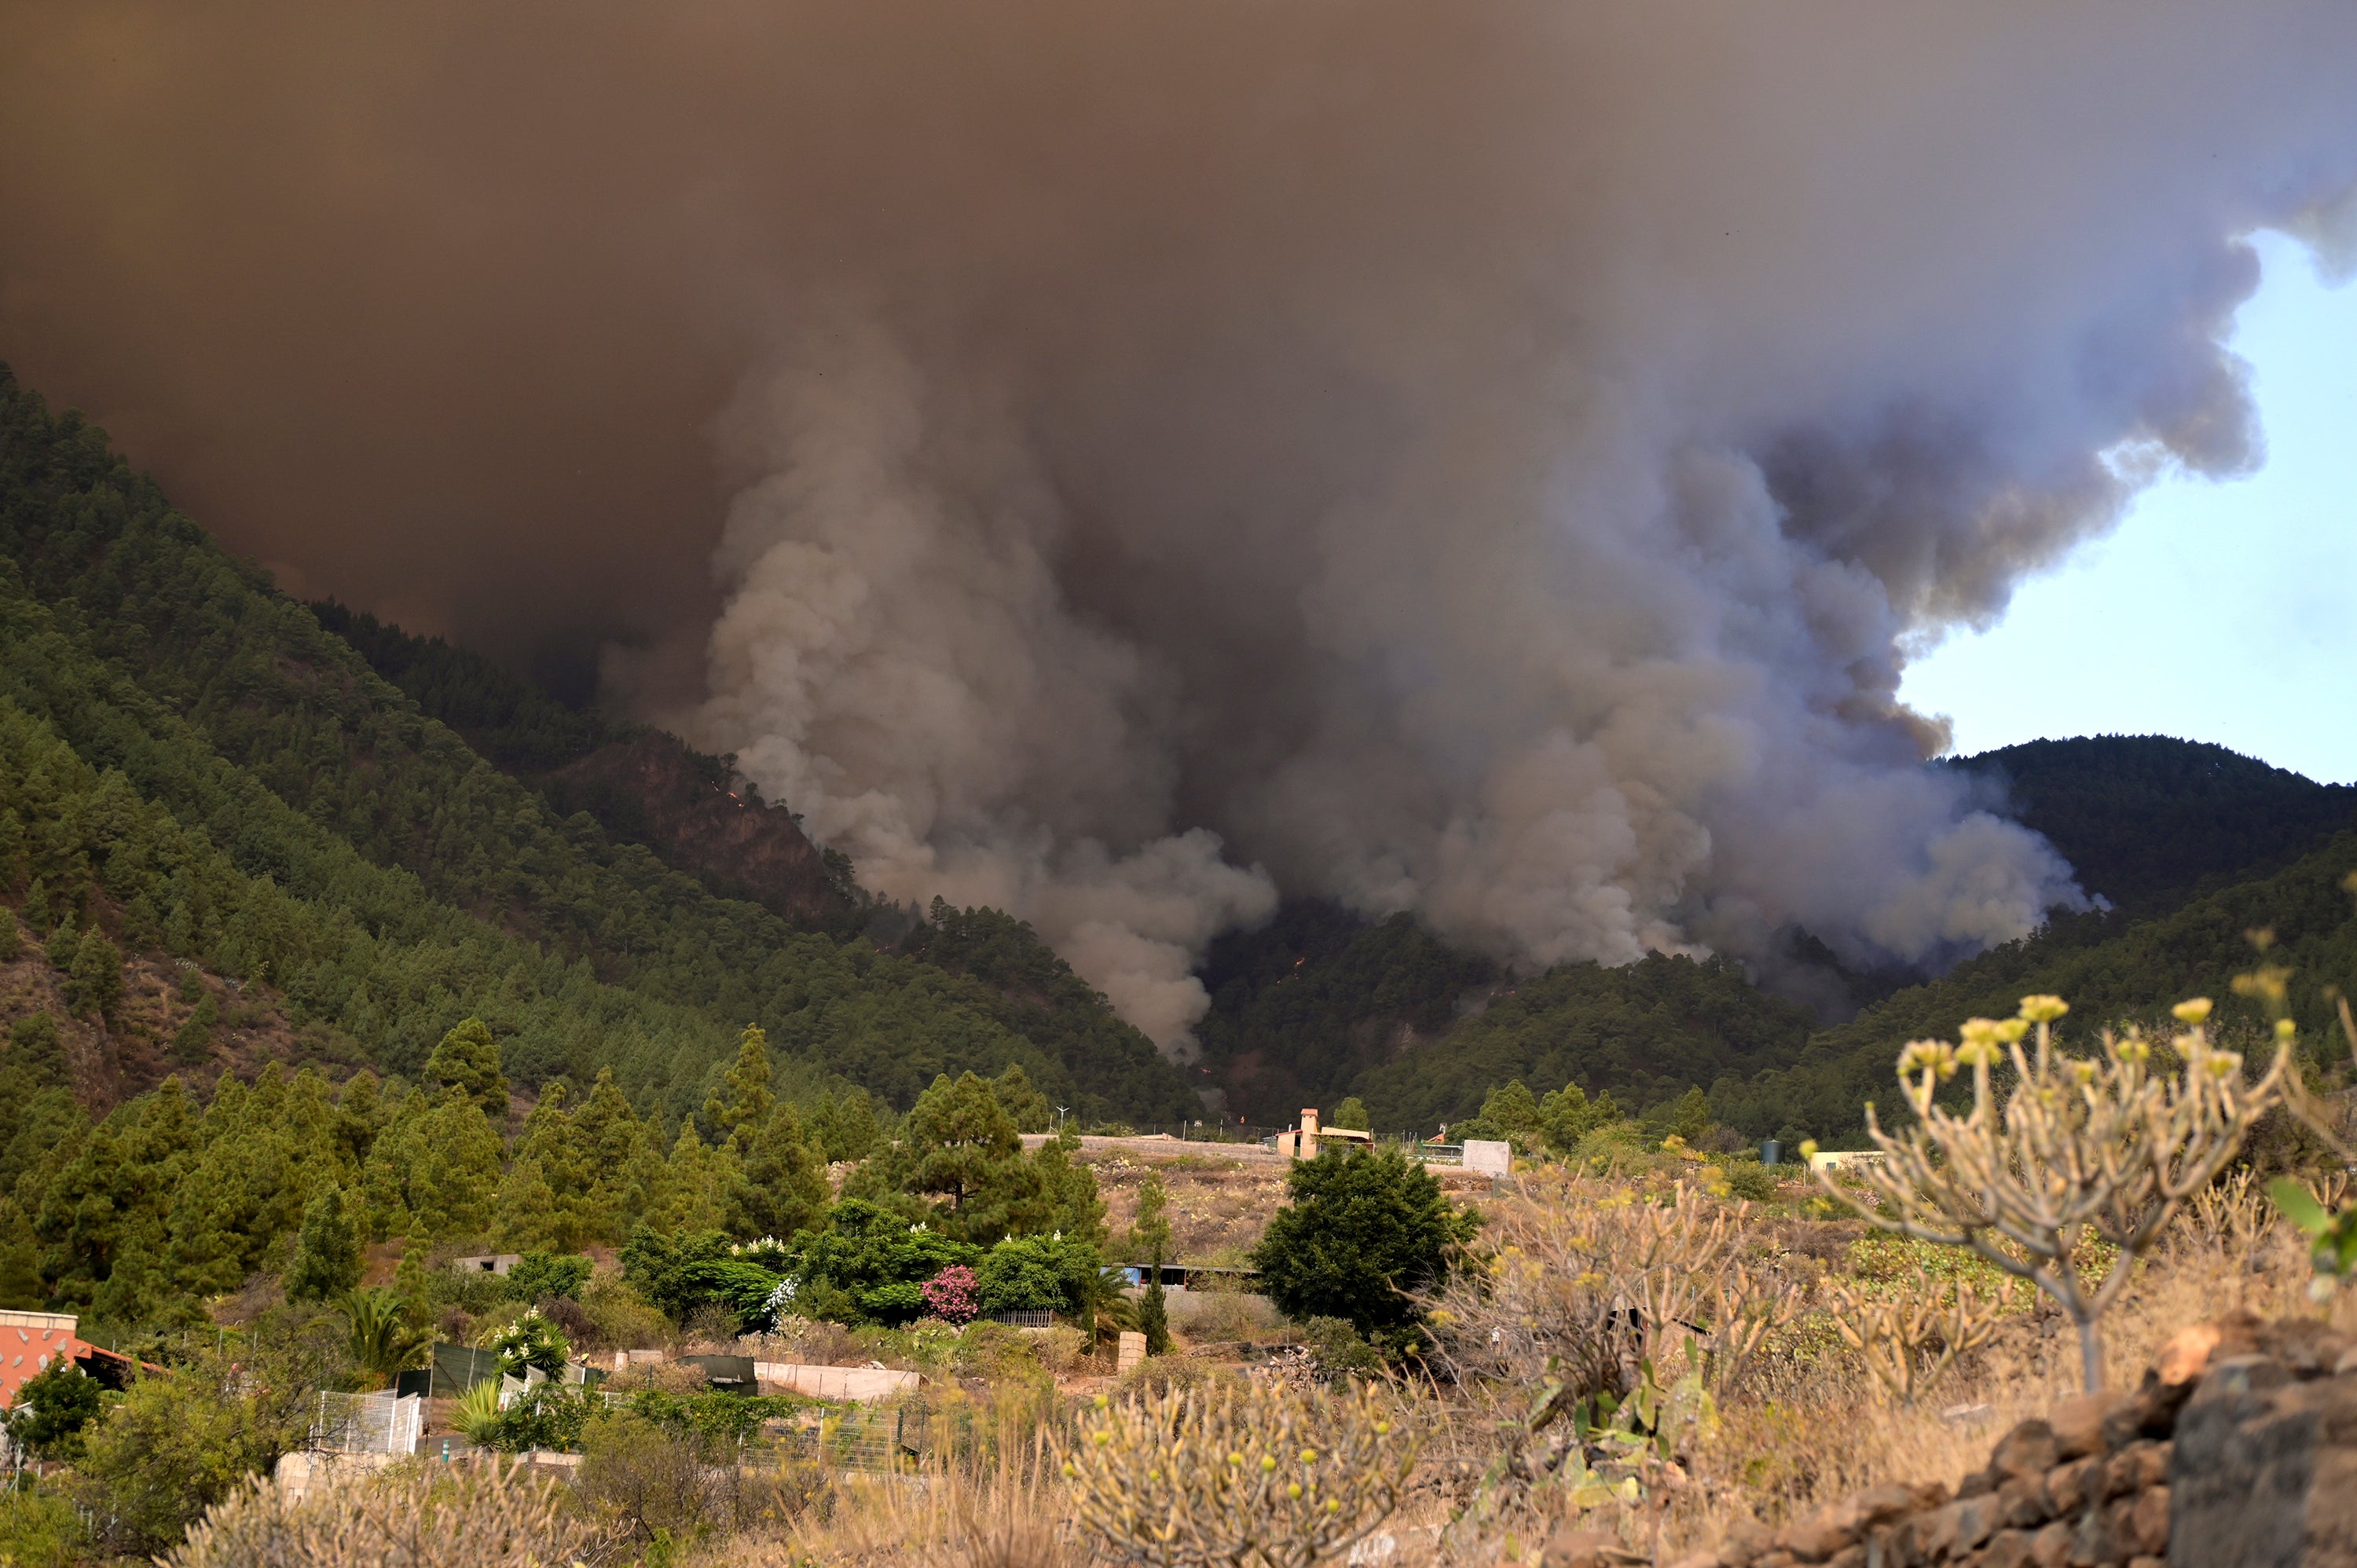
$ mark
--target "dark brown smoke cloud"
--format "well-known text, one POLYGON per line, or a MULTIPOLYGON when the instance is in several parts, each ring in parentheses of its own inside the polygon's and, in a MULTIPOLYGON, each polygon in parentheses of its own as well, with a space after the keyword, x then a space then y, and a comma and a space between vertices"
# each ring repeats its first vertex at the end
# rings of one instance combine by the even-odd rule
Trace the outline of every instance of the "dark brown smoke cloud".
POLYGON ((1939 732, 1894 701, 1908 648, 2001 613, 2015 583, 2112 524, 2138 479, 2170 465, 2228 474, 2258 456, 2240 371, 2219 339, 2255 272, 2238 237, 2263 224, 2345 241, 2357 165, 2357 13, 2338 0, 2217 5, 1272 0, 687 4, 16 6, 0 24, 0 358, 111 425, 205 524, 294 579, 517 660, 605 647, 609 693, 734 752, 895 896, 988 897, 1018 908, 1174 1049, 1202 1005, 1187 958, 1219 925, 1264 912, 1276 885, 1405 909, 1523 962, 1701 946, 1752 953, 1797 923, 1856 959, 1934 961, 2023 931, 2072 889, 2050 851, 1916 766, 1939 732))

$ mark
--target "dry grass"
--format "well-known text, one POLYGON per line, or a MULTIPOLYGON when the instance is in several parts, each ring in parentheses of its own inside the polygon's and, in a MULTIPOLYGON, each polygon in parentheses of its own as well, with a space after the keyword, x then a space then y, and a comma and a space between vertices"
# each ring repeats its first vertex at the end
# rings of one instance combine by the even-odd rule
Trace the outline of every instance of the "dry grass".
MULTIPOLYGON (((2047 1411, 2079 1386, 2080 1355, 2072 1326, 2058 1312, 2019 1294, 1997 1337, 1958 1361, 1934 1396, 1917 1408, 1896 1407, 1832 1332, 1819 1305, 1778 1335, 1747 1376, 1720 1389, 1715 1430, 1691 1443, 1662 1515, 1663 1559, 1721 1538, 1738 1519, 1776 1523, 1883 1481, 1956 1480, 1985 1463, 1990 1444, 2016 1420, 2047 1411)), ((1052 1337, 1008 1336, 1009 1366, 943 1368, 927 1398, 970 1412, 978 1439, 903 1475, 823 1475, 799 1509, 698 1546, 686 1561, 740 1568, 1076 1568, 1098 1559, 1078 1534, 1078 1505, 1049 1446, 1079 1388, 1142 1395, 1206 1379, 1233 1383, 1261 1374, 1213 1352, 1157 1361, 1121 1390, 1100 1379, 1051 1380, 1052 1337)), ((2106 1355, 2125 1384, 2177 1327, 2242 1307, 2270 1317, 2307 1313, 2308 1266, 2300 1243, 2246 1187, 2229 1184, 2185 1214, 2135 1273, 2104 1325, 2106 1355)), ((1423 1455, 1386 1530, 1395 1541, 1388 1568, 1534 1563, 1549 1530, 1566 1511, 1559 1498, 1467 1512, 1501 1444, 1496 1421, 1527 1403, 1528 1387, 1472 1380, 1458 1385, 1403 1386, 1424 1436, 1423 1455)), ((1726 1263, 1771 1269, 1802 1289, 1828 1268, 1869 1283, 1910 1277, 1920 1260, 1939 1273, 1973 1265, 1920 1244, 1857 1238, 1855 1225, 1754 1211, 1737 1217, 1726 1263)), ((1546 1183, 1486 1204, 1506 1235, 1537 1222, 1536 1208, 1592 1204, 1604 1188, 1546 1183)), ((765 1355, 821 1358, 854 1349, 822 1325, 762 1348, 765 1355)), ((1641 1518, 1607 1508, 1583 1520, 1640 1533, 1641 1518)), ((188 1568, 247 1561, 217 1552, 188 1568)), ((2344 1324, 2357 1319, 2357 1300, 2335 1308, 2344 1324)), ((385 1556, 339 1560, 393 1563, 385 1556)), ((1202 1351, 1223 1348, 1205 1334, 1202 1351)))
POLYGON ((453 1467, 414 1464, 314 1487, 296 1500, 268 1482, 258 1482, 221 1503, 164 1562, 166 1568, 309 1568, 317 1563, 346 1568, 535 1568, 551 1563, 602 1563, 617 1543, 596 1521, 569 1508, 561 1486, 527 1477, 516 1466, 487 1463, 453 1467))
POLYGON ((1043 1438, 1020 1450, 1005 1450, 996 1463, 978 1469, 942 1466, 893 1476, 840 1475, 824 1503, 785 1530, 739 1536, 709 1560, 717 1568, 920 1568, 949 1563, 955 1568, 1082 1568, 1090 1559, 1078 1541, 1062 1487, 1043 1438))
POLYGON ((1164 1215, 1171 1225, 1174 1260, 1200 1262, 1239 1259, 1258 1241, 1269 1218, 1285 1201, 1285 1166, 1265 1161, 1225 1159, 1212 1154, 1149 1160, 1120 1153, 1085 1156, 1105 1201, 1109 1231, 1117 1242, 1135 1219, 1138 1188, 1149 1172, 1161 1177, 1168 1199, 1164 1215))
MULTIPOLYGON (((1991 1346, 1966 1359, 1932 1402, 1911 1410, 1880 1400, 1847 1357, 1812 1365, 1788 1364, 1751 1395, 1723 1406, 1720 1432, 1695 1463, 1697 1487, 1672 1509, 1670 1540, 1680 1548, 1716 1541, 1739 1518, 1773 1522, 1809 1512, 1861 1487, 1893 1481, 1938 1479, 1951 1484, 1985 1464, 1991 1443, 2015 1422, 2045 1412, 2080 1389, 2076 1332, 2060 1312, 2040 1304, 2017 1315, 1991 1346)), ((2267 1211, 2244 1207, 2241 1223, 2213 1229, 2200 1214, 2184 1217, 2158 1253, 2142 1262, 2103 1325, 2106 1362, 2120 1371, 2114 1383, 2129 1384, 2177 1329, 2243 1308, 2266 1317, 2310 1315, 2306 1257, 2295 1236, 2267 1211)), ((2332 1308, 2339 1326, 2357 1328, 2357 1297, 2345 1294, 2332 1308)))

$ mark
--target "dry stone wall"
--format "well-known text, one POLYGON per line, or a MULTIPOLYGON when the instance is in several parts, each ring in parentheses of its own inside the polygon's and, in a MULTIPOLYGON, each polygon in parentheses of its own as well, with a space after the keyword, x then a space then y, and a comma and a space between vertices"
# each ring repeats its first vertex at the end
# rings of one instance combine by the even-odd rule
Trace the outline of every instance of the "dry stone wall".
MULTIPOLYGON (((1781 1528, 1742 1527, 1719 1545, 1679 1558, 1672 1568, 2357 1568, 2357 1342, 2309 1319, 2263 1323, 2245 1315, 2188 1329, 2177 1337, 2132 1393, 2076 1396, 2042 1419, 2022 1422, 1996 1444, 1986 1466, 1951 1488, 1941 1483, 1876 1487, 1781 1528)), ((1630 1560, 1602 1535, 1568 1530, 1548 1544, 1544 1568, 1604 1568, 1630 1560)))

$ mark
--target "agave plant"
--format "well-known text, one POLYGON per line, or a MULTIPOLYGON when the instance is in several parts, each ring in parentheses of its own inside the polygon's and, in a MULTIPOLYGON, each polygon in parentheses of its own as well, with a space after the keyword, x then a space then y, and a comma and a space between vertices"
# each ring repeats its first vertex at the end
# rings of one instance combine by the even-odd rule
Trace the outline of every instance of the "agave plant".
POLYGON ((500 1404, 502 1385, 498 1378, 488 1378, 474 1384, 457 1401, 452 1415, 452 1425, 470 1442, 481 1446, 488 1445, 496 1434, 501 1414, 500 1404))

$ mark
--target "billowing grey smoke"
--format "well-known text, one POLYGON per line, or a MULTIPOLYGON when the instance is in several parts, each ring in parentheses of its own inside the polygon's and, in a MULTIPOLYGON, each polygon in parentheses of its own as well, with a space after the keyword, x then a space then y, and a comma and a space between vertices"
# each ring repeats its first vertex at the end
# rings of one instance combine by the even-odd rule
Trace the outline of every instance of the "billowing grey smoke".
POLYGON ((1222 928, 1273 911, 1277 895, 1265 874, 1223 865, 1214 833, 1168 831, 1178 692, 1150 654, 1071 614, 1057 577, 1064 531, 1053 487, 1033 461, 1006 408, 986 394, 963 405, 856 317, 799 345, 794 367, 750 389, 726 422, 729 445, 769 473, 733 503, 718 561, 738 587, 712 633, 712 698, 684 727, 731 750, 770 794, 797 803, 815 837, 851 852, 864 883, 898 897, 1002 907, 1028 915, 1125 1015, 1170 1049, 1183 1049, 1209 1000, 1190 972, 1195 955, 1222 928))
MULTIPOLYGON (((587 628, 615 637, 614 689, 727 750, 894 896, 987 898, 1019 909, 1172 1049, 1202 1005, 1189 955, 1287 888, 1403 909, 1522 962, 1699 947, 1752 955, 1797 925, 1856 961, 1938 961, 2021 932, 2074 891, 2052 853, 1920 765, 1940 733, 1894 698, 1910 650, 2002 612, 2014 585, 2112 524, 2137 482, 2171 466, 2228 475, 2256 460, 2242 373, 2219 339, 2255 272, 2237 235, 2278 223, 2345 258, 2357 172, 2357 13, 2338 0, 2051 4, 1220 0, 705 4, 662 8, 253 8, 237 27, 145 3, 0 24, 0 349, 125 426, 231 535, 361 599, 424 604, 460 635, 514 648, 587 628), (678 477, 707 431, 722 453, 721 500, 678 477)), ((2172 607, 2122 606, 2124 637, 2172 607)))

